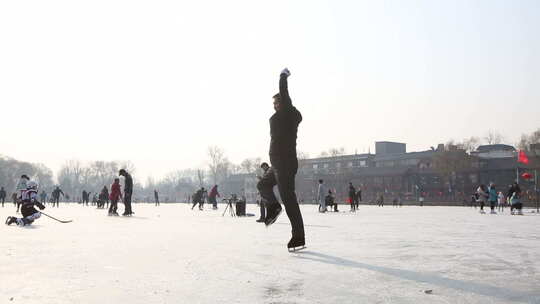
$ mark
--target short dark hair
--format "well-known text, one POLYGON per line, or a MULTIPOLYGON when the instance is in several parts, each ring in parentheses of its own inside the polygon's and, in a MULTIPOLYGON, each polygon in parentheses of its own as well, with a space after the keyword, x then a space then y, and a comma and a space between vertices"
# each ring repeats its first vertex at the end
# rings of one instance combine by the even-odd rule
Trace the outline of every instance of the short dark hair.
POLYGON ((268 163, 264 162, 262 163, 261 163, 260 167, 263 168, 265 166, 269 166, 268 163))
POLYGON ((273 96, 274 99, 282 97, 280 95, 280 93, 278 93, 273 96))
POLYGON ((323 179, 319 179, 319 181, 318 179, 319 183, 323 183, 323 179))

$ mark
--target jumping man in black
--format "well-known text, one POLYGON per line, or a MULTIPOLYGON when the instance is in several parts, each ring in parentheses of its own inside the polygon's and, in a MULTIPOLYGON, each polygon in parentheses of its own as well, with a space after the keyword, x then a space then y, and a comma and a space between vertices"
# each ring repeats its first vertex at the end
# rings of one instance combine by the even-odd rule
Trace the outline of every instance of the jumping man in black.
MULTIPOLYGON (((305 237, 303 221, 295 192, 295 177, 298 167, 298 163, 296 151, 296 142, 298 126, 302 119, 300 112, 292 105, 292 101, 289 95, 287 79, 290 75, 289 69, 285 69, 280 73, 279 88, 279 93, 274 96, 274 106, 275 112, 270 119, 270 132, 271 138, 269 154, 272 167, 275 173, 278 189, 292 227, 292 237, 286 246, 291 250, 305 245, 305 237)), ((268 226, 275 222, 282 210, 280 204, 276 202, 268 202, 265 223, 268 226)))

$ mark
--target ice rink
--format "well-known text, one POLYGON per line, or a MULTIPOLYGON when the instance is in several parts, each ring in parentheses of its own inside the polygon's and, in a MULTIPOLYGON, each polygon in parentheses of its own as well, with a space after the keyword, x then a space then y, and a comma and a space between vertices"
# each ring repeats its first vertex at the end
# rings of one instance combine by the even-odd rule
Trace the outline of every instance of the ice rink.
MULTIPOLYGON (((162 204, 159 208, 152 205, 134 204, 134 217, 108 217, 105 210, 73 204, 61 204, 60 209, 48 207, 43 211, 60 219, 73 219, 72 223, 62 224, 43 216, 30 227, 0 225, 0 303, 227 303, 540 303, 540 216, 527 210, 524 216, 509 216, 509 210, 497 215, 479 214, 477 210, 466 207, 391 207, 361 206, 357 213, 344 212, 349 206, 340 206, 342 212, 320 214, 314 205, 302 206, 306 230, 307 249, 299 253, 287 253, 286 244, 290 237, 290 225, 284 212, 270 229, 257 222, 258 207, 248 204, 248 212, 257 216, 236 218, 222 215, 224 204, 217 210, 191 210, 187 204, 162 204)), ((14 214, 13 204, 7 204, 0 212, 2 219, 14 214)))

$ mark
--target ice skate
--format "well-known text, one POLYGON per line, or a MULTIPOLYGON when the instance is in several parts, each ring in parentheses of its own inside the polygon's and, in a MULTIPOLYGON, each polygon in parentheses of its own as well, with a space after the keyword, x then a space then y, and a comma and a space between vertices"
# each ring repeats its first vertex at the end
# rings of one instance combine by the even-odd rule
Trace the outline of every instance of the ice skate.
POLYGON ((289 252, 294 252, 299 251, 306 248, 305 243, 305 237, 294 237, 294 235, 288 243, 287 246, 289 252))
POLYGON ((278 204, 274 204, 267 207, 267 215, 265 219, 265 225, 268 226, 272 225, 277 219, 281 213, 282 211, 282 209, 280 205, 278 204))
POLYGON ((5 225, 10 225, 17 222, 17 219, 15 217, 9 216, 8 216, 5 223, 7 224, 5 225))
POLYGON ((497 214, 497 212, 495 210, 491 210, 490 214, 497 214))
POLYGON ((485 211, 484 210, 480 210, 479 213, 481 214, 485 214, 485 211))

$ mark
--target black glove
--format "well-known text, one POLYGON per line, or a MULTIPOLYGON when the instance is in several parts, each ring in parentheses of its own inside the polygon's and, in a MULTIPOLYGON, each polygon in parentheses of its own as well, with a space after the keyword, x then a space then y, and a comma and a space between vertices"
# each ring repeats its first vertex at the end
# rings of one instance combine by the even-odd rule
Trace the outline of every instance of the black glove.
POLYGON ((44 205, 41 203, 37 202, 37 205, 40 210, 41 210, 45 209, 45 205, 44 205))

